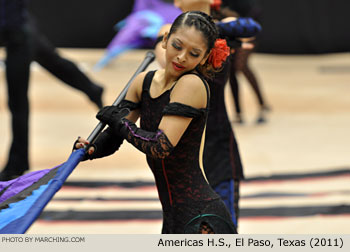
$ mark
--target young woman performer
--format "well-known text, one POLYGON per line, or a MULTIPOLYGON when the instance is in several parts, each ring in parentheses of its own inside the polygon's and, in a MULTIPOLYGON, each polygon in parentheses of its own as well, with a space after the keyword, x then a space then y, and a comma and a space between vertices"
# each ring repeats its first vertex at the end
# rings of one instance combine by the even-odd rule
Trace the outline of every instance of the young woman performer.
MULTIPOLYGON (((209 185, 200 167, 200 148, 208 111, 209 95, 209 89, 203 75, 208 76, 210 70, 220 66, 230 52, 224 41, 217 41, 218 34, 217 29, 210 16, 201 12, 186 12, 179 16, 174 22, 169 32, 165 34, 162 45, 166 52, 165 69, 140 74, 133 82, 126 96, 126 100, 118 107, 113 106, 105 107, 97 114, 97 118, 110 126, 99 137, 93 145, 88 147, 88 158, 98 158, 114 153, 124 139, 146 154, 148 163, 154 175, 163 211, 163 224, 162 233, 237 233, 225 204, 209 185), (134 123, 140 117, 140 129, 134 123), (213 46, 224 42, 220 49, 213 46), (218 50, 225 53, 217 54, 218 50)), ((86 140, 79 138, 75 144, 75 148, 80 148, 89 144, 86 140)))
MULTIPOLYGON (((203 164, 205 173, 209 183, 225 202, 231 214, 233 221, 237 228, 239 211, 239 188, 240 180, 243 179, 243 169, 237 142, 226 111, 224 95, 225 86, 229 78, 229 70, 231 66, 231 60, 227 60, 220 71, 215 73, 214 78, 207 79, 210 89, 210 108, 207 121, 205 143, 203 158, 203 164)), ((210 4, 213 2, 210 0, 175 0, 174 4, 184 12, 198 10, 209 14, 211 9, 210 4)), ((232 25, 230 29, 223 30, 222 26, 219 30, 223 33, 219 35, 230 38, 230 44, 240 44, 237 35, 246 36, 248 34, 239 34, 240 31, 254 30, 253 23, 249 26, 242 28, 237 26, 240 24, 236 22, 229 24, 222 24, 223 27, 232 25)), ((156 57, 159 64, 164 67, 165 53, 160 42, 155 47, 156 57)), ((169 30, 170 25, 165 25, 159 32, 160 36, 169 30)), ((229 58, 233 57, 230 54, 229 58)))

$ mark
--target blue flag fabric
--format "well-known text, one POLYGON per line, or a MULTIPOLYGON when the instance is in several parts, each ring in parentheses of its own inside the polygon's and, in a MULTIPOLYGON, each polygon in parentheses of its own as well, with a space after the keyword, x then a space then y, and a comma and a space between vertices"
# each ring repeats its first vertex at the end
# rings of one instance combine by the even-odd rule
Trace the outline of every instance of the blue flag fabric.
POLYGON ((85 149, 80 149, 73 152, 65 163, 51 169, 32 172, 10 181, 0 182, 0 234, 24 234, 32 224, 39 216, 48 202, 52 199, 55 194, 62 186, 65 181, 74 169, 79 163, 84 155, 85 149))

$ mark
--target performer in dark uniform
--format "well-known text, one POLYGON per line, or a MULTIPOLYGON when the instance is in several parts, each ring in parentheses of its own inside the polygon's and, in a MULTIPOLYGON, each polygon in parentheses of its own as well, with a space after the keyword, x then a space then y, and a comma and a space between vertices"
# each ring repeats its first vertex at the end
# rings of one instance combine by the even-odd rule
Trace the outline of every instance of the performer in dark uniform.
POLYGON ((29 143, 28 135, 29 127, 28 123, 29 119, 29 111, 28 88, 29 82, 30 64, 32 56, 32 42, 29 30, 29 26, 27 23, 28 15, 26 8, 27 1, 23 0, 0 0, 0 46, 5 46, 6 52, 6 74, 8 98, 8 104, 12 117, 12 141, 9 153, 8 161, 3 172, 0 173, 0 180, 9 180, 15 175, 20 175, 25 171, 29 169, 28 148, 29 143))
MULTIPOLYGON (((200 147, 208 111, 209 95, 209 89, 205 80, 202 75, 206 75, 208 70, 220 67, 223 61, 229 54, 229 48, 217 41, 217 30, 210 16, 200 12, 188 12, 181 15, 175 20, 169 32, 165 34, 162 45, 166 52, 166 64, 164 69, 139 75, 129 89, 126 99, 121 106, 117 107, 112 106, 103 108, 97 115, 98 119, 110 126, 88 150, 91 158, 101 157, 112 153, 118 149, 123 139, 125 139, 147 155, 147 161, 154 175, 163 211, 163 226, 162 233, 236 233, 231 217, 224 203, 207 182, 200 166, 200 147), (124 120, 126 107, 134 110, 124 120), (140 115, 140 129, 134 123, 140 115), (215 54, 219 50, 224 51, 224 54, 215 54)), ((90 143, 80 138, 75 144, 76 149, 90 143)))
POLYGON ((84 92, 95 105, 100 108, 103 106, 102 99, 103 87, 94 83, 83 73, 78 68, 74 63, 61 57, 44 35, 39 32, 34 22, 31 22, 27 9, 27 0, 0 0, 0 46, 5 46, 6 52, 6 75, 8 91, 8 103, 12 118, 12 141, 7 162, 4 168, 0 173, 0 181, 10 180, 21 175, 29 169, 29 139, 28 135, 29 129, 29 106, 28 91, 30 71, 30 63, 35 60, 52 74, 70 86, 84 92))
MULTIPOLYGON (((262 86, 255 73, 249 64, 249 59, 257 45, 256 39, 255 37, 250 39, 251 48, 237 48, 231 58, 230 83, 231 88, 234 99, 234 106, 236 114, 235 122, 240 123, 244 123, 244 119, 242 115, 241 102, 241 93, 239 87, 239 83, 236 77, 237 73, 241 72, 246 78, 252 89, 257 100, 259 112, 255 123, 262 123, 266 122, 267 114, 271 108, 267 103, 262 91, 262 86)), ((232 17, 236 18, 243 17, 251 17, 255 20, 259 20, 261 16, 261 8, 256 0, 222 0, 223 7, 220 10, 222 17, 232 17)))
POLYGON ((220 72, 215 74, 215 78, 209 81, 210 85, 210 91, 211 95, 210 100, 210 108, 207 123, 205 143, 203 158, 203 162, 205 173, 210 184, 222 198, 230 211, 234 224, 238 227, 239 203, 239 188, 240 180, 244 179, 243 168, 237 142, 227 114, 225 103, 225 87, 228 80, 231 61, 227 60, 224 65, 224 68, 220 72))
POLYGON ((84 93, 89 99, 92 102, 99 108, 103 107, 102 95, 104 90, 103 87, 95 83, 85 74, 81 71, 75 63, 61 56, 54 46, 48 39, 39 29, 33 16, 30 16, 30 31, 33 42, 33 58, 32 60, 36 62, 53 75, 67 85, 84 93))
MULTIPOLYGON (((233 221, 237 228, 239 211, 239 188, 240 180, 244 178, 243 173, 243 169, 238 146, 234 133, 227 115, 224 96, 225 86, 229 78, 230 71, 232 60, 232 54, 223 65, 223 69, 207 80, 209 84, 211 96, 209 112, 206 130, 205 144, 203 158, 203 164, 206 176, 210 184, 221 197, 227 206, 232 216, 233 221)), ((259 31, 259 24, 250 19, 239 19, 243 22, 218 22, 217 26, 220 32, 220 36, 227 39, 232 49, 236 49, 242 46, 242 42, 237 38, 254 36, 259 31)), ((211 9, 210 0, 175 0, 173 3, 183 11, 191 11, 198 10, 209 14, 211 9)), ((164 51, 159 42, 155 47, 158 63, 163 66, 164 51)), ((160 37, 169 29, 169 25, 165 25, 159 32, 160 37)), ((219 9, 220 5, 220 1, 216 1, 215 8, 219 9)))

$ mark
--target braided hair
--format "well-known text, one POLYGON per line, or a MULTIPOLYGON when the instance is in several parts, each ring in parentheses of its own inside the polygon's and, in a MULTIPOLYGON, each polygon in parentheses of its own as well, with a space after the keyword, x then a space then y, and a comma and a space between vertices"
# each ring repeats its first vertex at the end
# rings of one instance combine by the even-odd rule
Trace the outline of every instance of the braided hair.
MULTIPOLYGON (((214 46, 215 42, 218 37, 218 31, 216 26, 212 18, 207 14, 200 11, 190 11, 181 14, 176 18, 171 27, 168 36, 168 38, 180 28, 184 26, 193 27, 197 30, 201 32, 206 40, 207 44, 207 50, 205 55, 209 54, 211 50, 214 46)), ((214 68, 207 62, 203 65, 199 65, 195 68, 205 76, 209 77, 211 72, 214 72, 214 68)))

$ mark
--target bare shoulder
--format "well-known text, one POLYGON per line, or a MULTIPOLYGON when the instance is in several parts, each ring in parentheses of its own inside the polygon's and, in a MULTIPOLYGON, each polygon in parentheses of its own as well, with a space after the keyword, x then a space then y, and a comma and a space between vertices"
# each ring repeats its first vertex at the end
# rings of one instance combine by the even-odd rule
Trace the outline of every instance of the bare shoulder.
POLYGON ((207 92, 206 85, 203 81, 198 75, 192 74, 187 74, 181 77, 180 77, 175 86, 172 92, 171 97, 171 101, 183 103, 191 106, 197 108, 205 108, 207 103, 207 92))
POLYGON ((191 74, 186 74, 182 76, 179 78, 177 83, 176 86, 186 87, 191 89, 192 88, 196 90, 198 90, 198 88, 203 88, 205 91, 205 84, 201 78, 196 74, 193 74, 189 73, 191 74))

